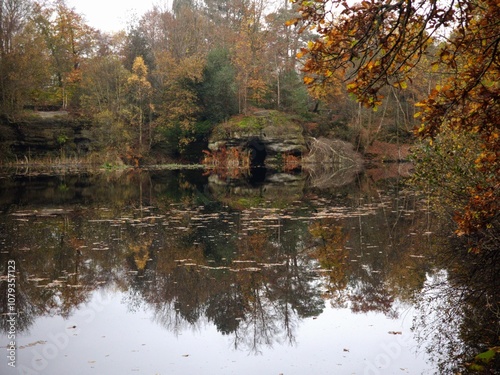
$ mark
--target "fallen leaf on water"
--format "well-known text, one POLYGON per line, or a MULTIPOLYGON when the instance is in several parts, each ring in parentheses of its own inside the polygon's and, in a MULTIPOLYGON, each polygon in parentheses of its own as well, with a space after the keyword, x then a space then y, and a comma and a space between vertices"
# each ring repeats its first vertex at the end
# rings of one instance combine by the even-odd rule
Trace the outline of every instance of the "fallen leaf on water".
POLYGON ((25 348, 34 346, 40 344, 45 344, 47 341, 40 340, 32 343, 30 343, 29 344, 22 346, 21 346, 17 349, 23 349, 25 348))

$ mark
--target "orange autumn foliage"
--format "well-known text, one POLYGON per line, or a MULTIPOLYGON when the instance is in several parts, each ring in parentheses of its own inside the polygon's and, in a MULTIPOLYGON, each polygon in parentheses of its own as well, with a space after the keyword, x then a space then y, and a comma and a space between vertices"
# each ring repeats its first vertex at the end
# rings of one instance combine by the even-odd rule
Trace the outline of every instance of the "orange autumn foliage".
MULTIPOLYGON (((299 7, 300 17, 289 21, 290 25, 301 25, 301 31, 314 30, 318 37, 301 50, 299 55, 304 58, 305 83, 311 86, 328 84, 329 80, 339 74, 343 76, 347 90, 366 106, 376 108, 382 101, 381 88, 391 86, 404 90, 416 79, 415 68, 433 50, 437 50, 433 67, 440 75, 440 81, 418 105, 421 111, 415 115, 422 121, 415 133, 423 139, 433 140, 444 130, 466 134, 478 139, 479 155, 474 161, 475 174, 479 175, 480 184, 470 184, 466 190, 468 197, 456 213, 457 235, 472 235, 498 227, 500 194, 500 56, 499 52, 500 40, 500 4, 496 0, 443 2, 427 1, 365 1, 352 4, 342 0, 318 1, 295 0, 299 7)), ((447 152, 454 152, 452 144, 447 152)))

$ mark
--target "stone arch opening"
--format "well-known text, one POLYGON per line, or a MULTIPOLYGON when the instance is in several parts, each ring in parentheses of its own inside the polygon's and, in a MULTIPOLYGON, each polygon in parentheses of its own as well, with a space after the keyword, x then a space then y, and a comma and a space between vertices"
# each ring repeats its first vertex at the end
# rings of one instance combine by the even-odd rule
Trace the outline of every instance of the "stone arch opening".
POLYGON ((252 138, 247 144, 245 148, 249 151, 250 165, 252 167, 265 167, 265 161, 267 154, 266 148, 264 144, 261 140, 257 138, 252 138))

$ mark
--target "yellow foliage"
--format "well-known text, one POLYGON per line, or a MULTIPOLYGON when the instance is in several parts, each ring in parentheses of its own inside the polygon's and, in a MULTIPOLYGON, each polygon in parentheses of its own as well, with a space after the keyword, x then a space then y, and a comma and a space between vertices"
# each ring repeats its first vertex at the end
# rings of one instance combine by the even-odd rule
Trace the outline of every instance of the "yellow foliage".
MULTIPOLYGON (((347 90, 365 105, 375 109, 381 103, 381 88, 389 84, 401 89, 407 89, 420 63, 430 48, 435 50, 438 61, 431 65, 434 70, 440 69, 443 74, 426 99, 419 103, 420 110, 416 115, 422 122, 416 133, 421 136, 433 138, 446 129, 459 132, 473 133, 478 136, 483 153, 476 160, 475 167, 485 181, 478 186, 471 185, 466 191, 470 197, 456 218, 460 232, 468 234, 476 233, 498 222, 498 208, 500 185, 500 144, 497 130, 500 123, 500 71, 498 67, 498 36, 500 32, 500 8, 497 1, 469 2, 457 13, 454 3, 420 2, 428 17, 423 17, 412 8, 412 2, 399 2, 397 7, 387 6, 388 2, 383 0, 365 1, 353 4, 340 0, 293 0, 299 5, 298 9, 305 27, 314 27, 319 35, 314 42, 310 41, 301 56, 307 56, 303 69, 307 75, 303 82, 311 86, 323 85, 333 71, 344 76, 347 90), (429 36, 441 32, 440 28, 448 26, 452 23, 464 26, 460 31, 450 33, 448 40, 438 44, 429 36), (327 2, 331 6, 339 6, 343 11, 339 14, 323 12, 327 2), (390 27, 380 20, 392 20, 390 27)), ((455 150, 451 144, 450 153, 455 150)))

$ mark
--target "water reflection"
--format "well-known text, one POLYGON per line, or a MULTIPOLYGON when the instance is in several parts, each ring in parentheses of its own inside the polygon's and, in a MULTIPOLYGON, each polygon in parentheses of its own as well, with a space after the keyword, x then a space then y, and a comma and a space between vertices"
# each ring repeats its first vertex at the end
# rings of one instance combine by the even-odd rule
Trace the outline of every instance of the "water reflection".
MULTIPOLYGON (((81 306, 89 302, 96 290, 119 290, 130 311, 151 310, 155 322, 177 334, 207 322, 213 323, 219 333, 228 337, 235 349, 256 353, 280 343, 295 344, 298 327, 305 318, 319 316, 328 304, 336 308, 349 308, 354 313, 378 312, 394 319, 413 303, 415 295, 428 285, 426 275, 432 274, 436 266, 429 261, 439 245, 430 230, 434 225, 433 218, 413 193, 402 189, 397 180, 375 183, 364 175, 346 186, 321 189, 313 186, 301 175, 266 177, 263 181, 250 183, 205 176, 199 171, 124 171, 113 173, 28 177, 9 177, 1 180, 0 220, 2 249, 1 264, 4 269, 8 258, 15 260, 18 267, 17 309, 21 312, 18 331, 28 331, 39 317, 48 316, 70 317, 81 306)), ((0 287, 2 311, 7 311, 6 282, 1 282, 0 287)), ((4 332, 8 329, 5 316, 1 321, 4 332)))
POLYGON ((440 373, 463 373, 496 374, 500 373, 500 348, 499 344, 500 332, 500 303, 499 299, 500 283, 500 261, 498 251, 500 244, 497 239, 497 245, 478 254, 470 254, 464 244, 456 240, 446 241, 449 248, 454 249, 453 253, 449 252, 436 253, 436 266, 438 270, 427 278, 423 291, 417 298, 419 314, 415 319, 414 329, 418 339, 438 367, 440 373))

